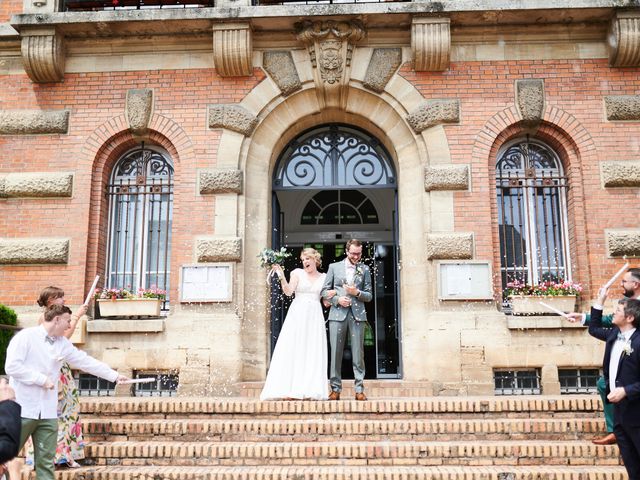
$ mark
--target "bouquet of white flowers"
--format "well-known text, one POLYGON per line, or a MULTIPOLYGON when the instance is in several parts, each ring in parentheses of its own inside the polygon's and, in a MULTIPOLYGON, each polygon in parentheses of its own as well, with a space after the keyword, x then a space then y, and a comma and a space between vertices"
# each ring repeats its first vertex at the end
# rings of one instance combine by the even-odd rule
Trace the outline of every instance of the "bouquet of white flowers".
POLYGON ((292 255, 283 246, 280 250, 275 250, 264 248, 258 256, 259 260, 260 258, 261 267, 266 268, 270 268, 272 265, 277 264, 281 265, 285 259, 292 255))

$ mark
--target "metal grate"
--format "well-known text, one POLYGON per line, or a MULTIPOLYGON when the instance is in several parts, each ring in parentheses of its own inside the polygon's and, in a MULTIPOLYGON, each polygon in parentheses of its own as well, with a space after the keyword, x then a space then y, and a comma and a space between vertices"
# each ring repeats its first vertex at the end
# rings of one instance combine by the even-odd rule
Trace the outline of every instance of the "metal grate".
POLYGON ((162 309, 167 310, 169 299, 170 254, 173 196, 173 168, 168 157, 161 152, 147 148, 142 143, 141 147, 129 152, 121 158, 114 168, 111 182, 107 187, 107 195, 109 199, 110 225, 107 266, 107 288, 124 288, 134 291, 144 288, 157 288, 167 291, 167 296, 162 309))
POLYGON ((133 396, 140 397, 154 397, 159 396, 161 397, 176 396, 179 380, 178 374, 175 374, 163 372, 148 372, 140 371, 135 373, 134 378, 155 378, 155 382, 134 384, 133 392, 133 396))
POLYGON ((541 394, 540 379, 540 373, 539 369, 530 369, 528 370, 494 370, 494 383, 495 387, 494 391, 495 395, 537 395, 541 394))
POLYGON ((66 11, 93 11, 110 10, 133 9, 146 9, 191 8, 214 7, 214 0, 65 0, 63 9, 66 11))
POLYGON ((573 394, 577 393, 582 394, 592 394, 597 393, 597 382, 601 372, 597 369, 560 369, 558 370, 561 394, 573 394))
POLYGON ((77 373, 74 375, 78 388, 79 396, 114 396, 114 391, 116 384, 90 374, 84 373, 77 373))

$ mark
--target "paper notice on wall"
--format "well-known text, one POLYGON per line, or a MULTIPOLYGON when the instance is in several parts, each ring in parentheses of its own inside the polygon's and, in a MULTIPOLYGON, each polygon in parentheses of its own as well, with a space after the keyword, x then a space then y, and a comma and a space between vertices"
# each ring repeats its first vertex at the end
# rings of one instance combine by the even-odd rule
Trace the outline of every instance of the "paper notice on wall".
POLYGON ((447 269, 445 291, 446 295, 451 296, 469 296, 472 292, 472 281, 471 266, 466 264, 459 264, 457 265, 449 265, 447 269))

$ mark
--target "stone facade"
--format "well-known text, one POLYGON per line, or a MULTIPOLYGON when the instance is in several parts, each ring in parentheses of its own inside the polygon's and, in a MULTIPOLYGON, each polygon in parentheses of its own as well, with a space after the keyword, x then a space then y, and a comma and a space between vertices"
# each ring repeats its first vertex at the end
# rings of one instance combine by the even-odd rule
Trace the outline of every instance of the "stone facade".
MULTIPOLYGON (((238 393, 238 382, 265 380, 270 353, 269 291, 257 255, 274 239, 275 176, 283 153, 316 126, 336 125, 365 131, 375 139, 370 145, 388 152, 394 180, 391 197, 379 198, 380 213, 390 215, 388 236, 402 254, 397 279, 401 379, 424 383, 434 395, 491 394, 495 370, 536 369, 545 394, 559 392, 559 369, 599 367, 602 360, 602 345, 560 317, 516 318, 501 309, 501 259, 495 164, 497 155, 514 142, 530 138, 550 146, 558 156, 567 185, 566 219, 572 279, 586 286, 579 305, 586 310, 598 287, 620 268, 625 254, 635 267, 639 256, 637 217, 611 213, 637 203, 640 118, 637 19, 638 7, 618 0, 562 0, 534 7, 507 0, 444 2, 400 2, 264 5, 234 2, 212 8, 119 10, 79 13, 54 11, 57 2, 0 15, 0 104, 12 108, 0 111, 0 286, 0 301, 18 310, 21 326, 35 325, 39 312, 32 304, 40 289, 53 281, 64 289, 70 306, 80 305, 95 275, 105 278, 110 214, 107 190, 117 161, 143 142, 170 157, 173 167, 169 310, 165 317, 148 322, 88 318, 84 349, 126 373, 151 370, 180 372, 179 395, 229 395, 238 393), (228 265, 231 300, 208 302, 183 301, 186 267, 228 265), (486 266, 490 294, 474 300, 442 298, 441 273, 444 264, 486 266)), ((299 235, 321 234, 333 244, 353 231, 382 235, 363 226, 304 225, 299 235)))

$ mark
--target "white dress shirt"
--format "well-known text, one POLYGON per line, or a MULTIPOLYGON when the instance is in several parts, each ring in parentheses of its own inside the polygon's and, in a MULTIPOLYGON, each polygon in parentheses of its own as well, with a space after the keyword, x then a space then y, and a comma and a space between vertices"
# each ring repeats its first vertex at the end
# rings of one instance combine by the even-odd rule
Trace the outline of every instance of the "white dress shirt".
POLYGON ((349 285, 353 285, 354 278, 355 274, 355 265, 352 264, 348 258, 344 259, 345 265, 345 271, 347 283, 349 285))
POLYGON ((612 392, 616 387, 616 380, 619 363, 625 346, 629 341, 636 329, 634 328, 624 332, 620 332, 619 335, 623 335, 624 339, 618 338, 612 347, 609 365, 609 387, 612 392))
POLYGON ((91 357, 83 351, 79 350, 65 337, 54 337, 55 341, 51 344, 46 340, 47 333, 44 327, 42 325, 24 329, 17 333, 12 339, 8 347, 5 366, 5 371, 10 377, 10 384, 15 391, 16 401, 22 406, 22 418, 39 419, 57 419, 58 388, 58 381, 62 364, 66 362, 76 368, 113 382, 117 379, 118 373, 107 365, 91 357), (47 389, 43 386, 48 380, 53 383, 54 389, 47 389))

